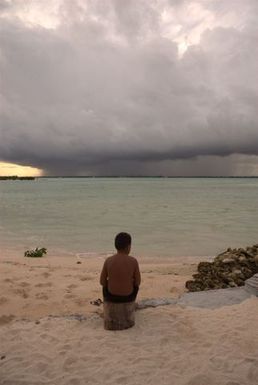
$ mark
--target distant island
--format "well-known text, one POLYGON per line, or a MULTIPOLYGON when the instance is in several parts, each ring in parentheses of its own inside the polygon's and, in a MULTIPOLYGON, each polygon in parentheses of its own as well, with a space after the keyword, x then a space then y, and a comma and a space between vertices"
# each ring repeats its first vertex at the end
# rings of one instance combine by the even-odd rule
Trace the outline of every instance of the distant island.
POLYGON ((200 178, 215 179, 223 179, 221 178, 227 179, 231 178, 236 179, 240 179, 245 178, 249 179, 251 178, 253 179, 258 178, 258 175, 246 176, 209 176, 203 175, 197 176, 199 175, 189 176, 180 176, 158 175, 107 175, 109 176, 101 175, 87 175, 81 176, 65 175, 61 176, 57 175, 46 175, 42 176, 38 176, 37 179, 54 179, 61 178, 65 179, 69 178, 69 179, 73 178, 76 179, 80 178, 82 179, 87 178, 91 179, 96 178, 96 179, 101 178, 107 179, 108 178, 112 178, 110 179, 117 178, 141 178, 139 179, 148 178, 161 178, 180 179, 178 178, 187 179, 191 179, 195 178, 200 179, 200 178))
POLYGON ((6 180, 35 180, 35 177, 31 176, 21 176, 21 177, 14 175, 16 176, 0 176, 0 181, 3 180, 1 181, 6 180))
POLYGON ((13 181, 18 180, 29 180, 29 181, 37 179, 59 179, 57 178, 66 179, 71 178, 78 179, 78 178, 82 179, 86 178, 90 179, 94 179, 94 178, 98 179, 105 178, 103 179, 110 178, 110 179, 117 178, 131 178, 135 179, 137 178, 141 179, 146 178, 146 179, 150 178, 163 178, 180 179, 178 178, 187 179, 199 178, 206 179, 204 178, 211 179, 223 179, 221 178, 228 179, 232 178, 235 179, 240 179, 245 178, 250 179, 254 179, 258 178, 258 176, 174 176, 154 175, 150 176, 138 175, 125 175, 127 176, 119 175, 112 175, 106 176, 102 175, 94 176, 86 176, 88 175, 82 176, 71 176, 73 175, 61 176, 56 175, 54 176, 35 176, 37 177, 31 176, 19 176, 21 177, 14 175, 16 176, 0 176, 0 181, 13 180, 13 181))

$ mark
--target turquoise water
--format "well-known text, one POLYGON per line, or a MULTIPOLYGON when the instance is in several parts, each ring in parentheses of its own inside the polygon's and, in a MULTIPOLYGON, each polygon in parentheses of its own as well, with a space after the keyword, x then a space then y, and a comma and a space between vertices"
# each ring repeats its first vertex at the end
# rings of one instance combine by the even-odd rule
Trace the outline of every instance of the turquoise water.
POLYGON ((133 254, 145 256, 213 256, 229 246, 236 247, 251 245, 258 242, 258 179, 250 178, 131 178, 73 178, 69 179, 57 178, 51 178, 32 181, 0 181, 0 231, 1 255, 10 253, 23 254, 24 250, 37 247, 46 247, 50 255, 69 255, 99 253, 109 253, 113 251, 113 239, 115 234, 121 231, 131 232, 133 239, 133 254))

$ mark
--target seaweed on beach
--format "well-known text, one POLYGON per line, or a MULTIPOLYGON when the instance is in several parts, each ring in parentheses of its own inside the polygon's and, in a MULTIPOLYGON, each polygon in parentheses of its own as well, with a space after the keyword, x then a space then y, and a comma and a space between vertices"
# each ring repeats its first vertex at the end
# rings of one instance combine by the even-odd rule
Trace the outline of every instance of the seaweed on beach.
POLYGON ((29 250, 25 251, 24 256, 27 257, 38 258, 43 257, 43 255, 47 253, 47 249, 45 248, 44 247, 39 249, 38 247, 34 250, 29 250))

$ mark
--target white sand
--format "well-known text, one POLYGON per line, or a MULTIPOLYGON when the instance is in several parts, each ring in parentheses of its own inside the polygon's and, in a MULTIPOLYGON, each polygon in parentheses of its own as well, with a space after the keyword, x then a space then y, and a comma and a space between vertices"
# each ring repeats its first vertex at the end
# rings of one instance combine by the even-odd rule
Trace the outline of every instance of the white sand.
MULTIPOLYGON (((81 384, 154 384, 197 385, 258 385, 258 334, 256 330, 258 317, 258 298, 252 297, 239 304, 221 307, 213 310, 173 305, 151 309, 141 310, 136 313, 136 325, 132 329, 114 332, 103 330, 103 321, 100 316, 101 308, 91 306, 88 302, 101 296, 98 280, 99 271, 103 262, 102 258, 82 260, 82 264, 77 265, 75 259, 63 258, 48 258, 40 260, 1 257, 0 262, 0 356, 5 356, 0 361, 0 384, 18 385, 23 384, 76 385, 81 384), (67 315, 80 312, 86 319, 81 322, 67 315), (49 314, 58 316, 53 319, 49 314)), ((196 266, 192 259, 184 259, 183 263, 164 261, 140 261, 143 278, 142 288, 139 298, 179 296, 184 290, 184 281, 190 277, 196 266)))

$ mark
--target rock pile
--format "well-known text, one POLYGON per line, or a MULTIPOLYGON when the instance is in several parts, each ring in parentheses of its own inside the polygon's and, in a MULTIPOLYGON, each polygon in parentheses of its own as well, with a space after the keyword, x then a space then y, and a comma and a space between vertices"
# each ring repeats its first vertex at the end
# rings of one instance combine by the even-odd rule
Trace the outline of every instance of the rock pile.
POLYGON ((213 262, 200 262, 198 266, 198 273, 193 275, 193 280, 187 281, 185 285, 190 292, 199 291, 224 288, 240 286, 244 285, 246 280, 258 273, 258 244, 251 247, 235 249, 228 248, 227 250, 216 257, 213 262))

